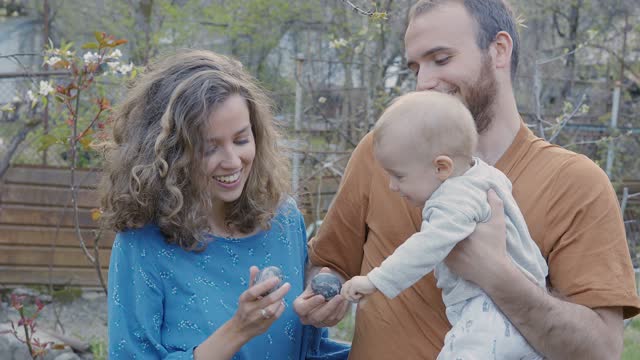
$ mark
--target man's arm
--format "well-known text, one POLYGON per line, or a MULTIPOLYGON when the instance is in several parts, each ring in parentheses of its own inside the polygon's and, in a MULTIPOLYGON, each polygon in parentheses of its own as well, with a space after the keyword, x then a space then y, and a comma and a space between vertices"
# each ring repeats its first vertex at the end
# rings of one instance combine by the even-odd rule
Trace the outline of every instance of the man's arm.
POLYGON ((623 319, 621 307, 598 308, 593 309, 555 297, 530 281, 512 264, 502 267, 496 267, 496 273, 482 286, 496 304, 518 329, 533 347, 550 359, 620 359, 623 348, 623 319))
MULTIPOLYGON (((373 163, 372 137, 370 133, 361 141, 352 154, 344 174, 340 187, 320 228, 317 235, 309 241, 309 266, 306 271, 306 277, 308 281, 320 271, 331 271, 343 281, 360 273, 364 251, 363 248, 367 234, 366 216, 373 163)), ((340 295, 327 302, 319 295, 314 296, 307 284, 306 290, 294 301, 294 309, 303 323, 318 327, 335 326, 345 315, 350 303, 340 295)))
POLYGON ((620 358, 622 352, 623 326, 621 307, 601 308, 592 309, 557 298, 533 283, 515 267, 507 255, 504 212, 502 202, 494 192, 490 191, 488 197, 493 215, 488 223, 479 225, 469 239, 459 243, 447 258, 446 263, 454 272, 483 288, 496 304, 535 349, 549 359, 613 359, 620 358))

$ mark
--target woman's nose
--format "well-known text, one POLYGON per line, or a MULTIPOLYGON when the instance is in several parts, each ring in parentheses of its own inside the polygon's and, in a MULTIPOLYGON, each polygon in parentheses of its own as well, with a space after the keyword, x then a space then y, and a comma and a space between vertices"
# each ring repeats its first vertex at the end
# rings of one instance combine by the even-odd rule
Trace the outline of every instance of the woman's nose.
POLYGON ((222 162, 222 166, 228 168, 233 168, 233 169, 237 168, 241 166, 241 159, 236 149, 232 148, 228 148, 230 149, 225 149, 224 153, 224 157, 222 162))

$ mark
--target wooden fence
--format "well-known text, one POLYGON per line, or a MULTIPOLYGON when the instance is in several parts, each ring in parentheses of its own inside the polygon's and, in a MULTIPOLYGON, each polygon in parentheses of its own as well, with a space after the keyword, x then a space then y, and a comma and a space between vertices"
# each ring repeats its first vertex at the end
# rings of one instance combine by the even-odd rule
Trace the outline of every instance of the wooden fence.
MULTIPOLYGON (((9 169, 0 185, 0 285, 46 284, 91 287, 100 287, 97 271, 81 249, 79 241, 75 233, 70 187, 70 171, 66 168, 23 166, 15 166, 9 169)), ((308 224, 324 216, 339 183, 340 179, 334 176, 324 176, 311 179, 303 183, 298 201, 308 224)), ((98 225, 91 217, 91 210, 99 206, 96 188, 100 173, 83 170, 75 172, 76 183, 80 188, 78 195, 79 217, 80 226, 89 251, 93 255, 93 231, 98 229, 98 225)), ((99 243, 100 262, 103 275, 106 281, 110 254, 114 237, 114 233, 104 233, 99 243)))
MULTIPOLYGON (((9 169, 0 185, 0 285, 48 284, 93 287, 100 286, 96 270, 84 254, 75 232, 70 192, 70 169, 62 168, 17 166, 9 169)), ((324 217, 338 187, 340 178, 333 175, 329 176, 323 175, 302 182, 298 202, 308 225, 324 217)), ((94 232, 98 225, 91 217, 91 210, 98 207, 97 193, 95 189, 100 173, 82 170, 76 172, 76 184, 80 188, 78 198, 80 227, 92 255, 94 232)), ((626 213, 628 237, 632 248, 638 247, 640 229, 636 221, 639 217, 639 198, 633 198, 626 213)), ((106 278, 114 233, 103 233, 100 243, 100 259, 102 274, 106 278)), ((640 191, 640 180, 624 182, 632 194, 640 191)))
MULTIPOLYGON (((75 233, 70 187, 70 173, 68 169, 18 166, 9 169, 0 185, 0 284, 46 284, 80 286, 99 286, 97 271, 84 254, 75 233)), ((76 185, 80 187, 78 194, 79 222, 87 246, 93 255, 93 230, 97 230, 97 224, 91 217, 91 209, 96 208, 98 203, 95 189, 99 175, 88 171, 77 171, 76 176, 76 185)), ((102 272, 106 279, 110 253, 114 237, 113 233, 102 234, 100 242, 100 261, 102 272)))

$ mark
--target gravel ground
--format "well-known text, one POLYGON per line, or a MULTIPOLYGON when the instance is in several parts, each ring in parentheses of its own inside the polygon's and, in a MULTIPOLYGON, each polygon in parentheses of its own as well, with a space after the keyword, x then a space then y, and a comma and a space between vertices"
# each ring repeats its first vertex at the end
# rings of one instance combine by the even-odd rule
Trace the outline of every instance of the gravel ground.
MULTIPOLYGON (((106 296, 101 292, 90 290, 84 290, 76 298, 64 303, 56 302, 51 302, 50 297, 46 295, 41 295, 31 289, 20 288, 11 290, 14 293, 32 295, 36 295, 44 301, 45 305, 41 312, 36 319, 37 326, 35 336, 44 342, 49 341, 62 342, 48 334, 60 334, 92 344, 98 353, 93 356, 89 353, 74 355, 68 347, 59 351, 55 351, 44 359, 59 360, 92 359, 103 359, 106 352, 107 338, 107 311, 106 296)), ((29 359, 28 353, 23 354, 25 349, 20 349, 21 344, 10 334, 2 334, 0 338, 0 359, 15 360, 29 359)), ((0 331, 10 329, 10 320, 16 324, 20 314, 11 307, 7 294, 0 305, 0 331)))
MULTIPOLYGON (((107 310, 106 297, 103 292, 92 290, 84 290, 72 301, 63 303, 51 301, 49 296, 39 294, 30 288, 21 288, 10 290, 4 289, 5 295, 0 303, 0 331, 10 329, 9 321, 13 320, 16 324, 19 317, 18 312, 10 306, 8 293, 12 292, 20 294, 36 295, 44 300, 45 306, 37 318, 36 336, 43 342, 50 341, 61 343, 58 339, 48 336, 42 332, 57 333, 93 344, 94 354, 86 353, 75 356, 68 348, 42 360, 105 360, 108 342, 107 331, 107 310), (42 330, 38 334, 38 329, 42 330)), ((23 350, 13 335, 5 334, 0 336, 0 360, 30 360, 25 346, 23 350)), ((350 341, 353 334, 353 310, 341 323, 330 329, 330 336, 336 340, 350 341)))

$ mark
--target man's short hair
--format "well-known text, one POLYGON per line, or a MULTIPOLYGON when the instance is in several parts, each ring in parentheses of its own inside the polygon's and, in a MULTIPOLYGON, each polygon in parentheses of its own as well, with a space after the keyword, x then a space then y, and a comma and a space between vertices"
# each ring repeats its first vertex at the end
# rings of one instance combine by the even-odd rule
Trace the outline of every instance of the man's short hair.
POLYGON ((495 39, 498 32, 503 31, 507 32, 512 38, 511 71, 511 79, 515 79, 519 58, 519 37, 513 12, 508 4, 502 0, 420 0, 410 8, 409 18, 409 22, 413 21, 417 16, 428 12, 439 5, 450 2, 457 2, 462 4, 474 20, 477 25, 476 34, 476 43, 480 49, 486 50, 495 39))

